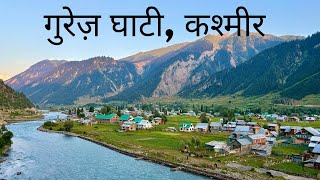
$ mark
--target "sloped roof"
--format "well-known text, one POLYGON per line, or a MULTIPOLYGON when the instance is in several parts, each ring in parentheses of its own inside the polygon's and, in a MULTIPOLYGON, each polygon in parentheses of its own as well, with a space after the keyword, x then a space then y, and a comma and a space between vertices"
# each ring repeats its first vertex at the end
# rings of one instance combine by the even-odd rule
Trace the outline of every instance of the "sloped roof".
POLYGON ((258 133, 259 134, 266 134, 264 133, 268 132, 268 130, 263 128, 261 128, 258 133))
POLYGON ((127 121, 129 122, 124 122, 122 125, 122 127, 129 127, 133 124, 135 123, 133 122, 127 121))
POLYGON ((259 123, 255 122, 248 122, 247 125, 257 125, 259 123))
POLYGON ((242 145, 249 145, 253 143, 249 140, 250 139, 244 138, 240 139, 235 140, 240 143, 242 145))
POLYGON ((142 121, 137 124, 139 125, 144 125, 150 123, 148 120, 140 120, 142 121))
POLYGON ((212 127, 218 127, 222 126, 222 123, 220 122, 213 122, 209 125, 212 127))
POLYGON ((180 128, 186 127, 184 128, 190 128, 192 124, 191 122, 180 122, 180 128))
POLYGON ((133 121, 136 123, 140 123, 143 119, 143 117, 138 116, 136 117, 135 117, 133 121))
POLYGON ((236 132, 250 132, 250 127, 248 126, 236 126, 235 130, 233 131, 236 132))
POLYGON ((101 120, 109 120, 113 118, 116 114, 112 113, 114 114, 102 115, 96 115, 95 118, 101 120))
POLYGON ((252 139, 258 139, 265 138, 265 136, 261 134, 257 134, 253 135, 250 135, 248 136, 252 139))
POLYGON ((315 153, 320 153, 320 144, 316 144, 312 152, 315 153))
POLYGON ((312 136, 310 140, 311 141, 313 141, 320 142, 320 136, 312 136))
POLYGON ((268 124, 269 127, 274 127, 278 126, 278 124, 268 124))
POLYGON ((119 119, 121 121, 128 121, 129 120, 131 116, 127 114, 122 115, 119 119))
POLYGON ((195 128, 197 129, 200 128, 200 129, 204 129, 208 128, 208 125, 210 124, 206 123, 197 123, 195 128))
POLYGON ((315 136, 320 136, 320 133, 315 129, 311 127, 305 127, 307 128, 303 128, 310 133, 315 136))
POLYGON ((243 120, 236 120, 236 124, 240 124, 243 125, 248 124, 243 120))
POLYGON ((218 141, 212 141, 207 143, 206 144, 206 145, 214 147, 218 146, 221 147, 227 146, 226 142, 218 141))
POLYGON ((270 133, 274 136, 277 137, 278 135, 279 134, 275 131, 271 131, 270 133))

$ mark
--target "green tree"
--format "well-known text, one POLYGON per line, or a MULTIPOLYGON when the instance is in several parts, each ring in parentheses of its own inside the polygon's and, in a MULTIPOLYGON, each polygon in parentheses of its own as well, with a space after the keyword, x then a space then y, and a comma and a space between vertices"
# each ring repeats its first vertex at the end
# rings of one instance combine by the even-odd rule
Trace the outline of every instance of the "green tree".
POLYGON ((1 137, 0 138, 0 148, 3 148, 6 144, 5 140, 1 137))
POLYGON ((199 118, 202 123, 208 123, 209 121, 209 119, 206 115, 206 113, 201 113, 200 118, 199 118))
POLYGON ((5 132, 2 136, 2 137, 6 143, 6 144, 10 144, 11 142, 11 138, 13 137, 13 133, 10 131, 5 132))
POLYGON ((69 121, 67 121, 64 123, 64 127, 67 132, 70 132, 74 125, 73 126, 73 122, 69 121))
POLYGON ((108 106, 104 106, 101 110, 100 112, 103 114, 110 114, 116 112, 112 107, 108 106))
POLYGON ((94 107, 92 106, 89 107, 89 112, 94 112, 94 107))
POLYGON ((120 117, 123 115, 119 109, 117 112, 117 115, 120 117))
POLYGON ((167 116, 163 115, 161 117, 162 119, 162 121, 165 125, 168 121, 168 120, 167 116))
POLYGON ((80 113, 79 116, 79 118, 85 118, 85 114, 84 113, 80 113))
POLYGON ((2 132, 7 131, 7 129, 4 124, 1 126, 1 130, 2 132))
POLYGON ((264 124, 263 127, 264 129, 268 129, 268 125, 266 124, 264 124))

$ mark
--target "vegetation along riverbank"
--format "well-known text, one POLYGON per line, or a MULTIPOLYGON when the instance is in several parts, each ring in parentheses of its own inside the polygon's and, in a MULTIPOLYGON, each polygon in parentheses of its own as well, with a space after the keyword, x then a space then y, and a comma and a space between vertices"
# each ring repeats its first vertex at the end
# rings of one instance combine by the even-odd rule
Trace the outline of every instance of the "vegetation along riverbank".
MULTIPOLYGON (((73 122, 47 123, 38 130, 56 132, 74 136, 94 142, 124 154, 132 156, 138 159, 143 159, 166 165, 173 168, 173 170, 183 170, 213 178, 218 179, 269 179, 271 171, 275 179, 287 179, 298 178, 296 175, 307 177, 316 177, 316 173, 305 171, 304 174, 294 173, 287 171, 283 173, 274 170, 286 171, 281 167, 285 160, 281 157, 276 156, 262 157, 254 154, 244 155, 227 155, 219 154, 212 150, 207 149, 205 143, 213 140, 218 141, 228 141, 230 133, 226 132, 207 133, 201 132, 193 132, 165 131, 170 127, 178 127, 181 121, 196 122, 200 120, 196 117, 176 116, 168 117, 168 122, 164 124, 155 127, 149 130, 142 130, 127 132, 123 132, 119 130, 119 125, 103 124, 95 124, 91 126, 85 126, 78 122, 73 122), (189 145, 188 150, 185 149, 187 143, 189 145), (68 127, 68 133, 66 130, 68 127)), ((212 118, 211 121, 219 121, 219 118, 212 118)), ((277 150, 283 150, 280 146, 277 150)))

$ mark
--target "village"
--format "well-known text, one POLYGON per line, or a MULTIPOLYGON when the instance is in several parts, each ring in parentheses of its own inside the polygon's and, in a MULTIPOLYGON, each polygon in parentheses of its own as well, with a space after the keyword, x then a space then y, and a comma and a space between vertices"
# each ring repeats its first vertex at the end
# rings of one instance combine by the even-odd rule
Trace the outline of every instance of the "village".
MULTIPOLYGON (((122 110, 118 113, 102 114, 101 108, 90 109, 82 108, 80 117, 76 111, 66 111, 66 116, 55 120, 52 122, 72 120, 80 125, 74 127, 75 131, 79 129, 83 130, 87 135, 90 134, 86 127, 91 128, 92 136, 98 136, 93 132, 105 127, 111 133, 107 134, 110 142, 114 142, 116 138, 122 139, 126 136, 143 136, 144 138, 135 138, 137 145, 146 146, 146 141, 151 141, 157 139, 159 142, 165 139, 161 136, 166 135, 165 141, 170 141, 174 136, 173 142, 179 142, 172 146, 172 150, 177 149, 187 157, 196 157, 216 158, 220 161, 229 157, 244 157, 253 155, 256 157, 266 158, 277 159, 277 162, 286 163, 294 163, 295 166, 301 168, 303 172, 292 172, 290 173, 308 176, 311 175, 316 175, 320 166, 320 134, 319 117, 316 115, 308 115, 300 116, 298 113, 291 116, 276 114, 270 114, 266 112, 260 114, 256 113, 248 113, 245 117, 239 113, 235 113, 235 119, 231 121, 224 117, 219 112, 211 113, 196 112, 190 111, 183 113, 176 111, 165 112, 157 111, 145 111, 135 108, 122 110), (179 139, 178 135, 182 135, 184 137, 179 139)), ((279 167, 274 169, 287 172, 284 168, 279 167)), ((245 165, 251 165, 247 161, 245 165)), ((171 146, 166 146, 167 150, 171 146)))

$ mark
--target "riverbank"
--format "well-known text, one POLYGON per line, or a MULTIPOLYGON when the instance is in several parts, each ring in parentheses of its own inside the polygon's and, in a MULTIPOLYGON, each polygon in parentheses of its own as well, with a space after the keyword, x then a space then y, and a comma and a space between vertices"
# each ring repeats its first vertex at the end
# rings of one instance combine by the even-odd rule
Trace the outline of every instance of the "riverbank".
POLYGON ((41 125, 37 130, 44 132, 55 133, 65 134, 66 135, 80 138, 97 144, 115 151, 135 158, 138 160, 144 160, 163 165, 172 168, 172 170, 180 170, 191 173, 203 176, 210 178, 217 179, 231 180, 242 179, 242 178, 237 175, 238 176, 233 176, 220 173, 216 171, 203 168, 200 168, 185 164, 171 162, 166 160, 161 159, 142 154, 128 150, 120 148, 116 146, 99 141, 93 139, 85 136, 69 132, 49 130, 44 128, 41 125))
POLYGON ((8 156, 8 152, 10 151, 11 145, 8 145, 4 146, 4 147, 0 149, 1 156, 0 157, 0 163, 3 162, 3 157, 8 156))
MULTIPOLYGON (((318 171, 311 169, 305 169, 306 172, 301 174, 289 172, 283 173, 279 170, 271 168, 277 164, 284 164, 285 159, 275 156, 263 157, 252 154, 244 155, 226 155, 220 154, 208 149, 203 145, 195 149, 190 149, 191 155, 189 155, 182 151, 182 146, 191 139, 195 138, 202 142, 208 142, 212 140, 221 141, 226 141, 229 135, 222 132, 213 134, 211 133, 195 133, 173 132, 164 131, 163 129, 174 124, 160 125, 163 127, 150 130, 128 132, 119 132, 119 126, 115 125, 107 125, 99 124, 92 126, 84 126, 79 123, 74 123, 74 126, 71 130, 72 133, 64 132, 63 123, 58 123, 54 125, 46 127, 45 131, 54 130, 49 132, 64 133, 78 137, 86 138, 124 150, 130 152, 140 155, 147 156, 151 158, 163 160, 175 165, 173 168, 177 167, 178 170, 180 165, 186 165, 217 174, 221 174, 236 179, 269 179, 272 175, 276 179, 309 178, 316 178, 318 171), (246 166, 245 170, 242 168, 230 167, 230 164, 237 164, 240 166, 246 166), (313 173, 315 175, 309 176, 304 176, 308 173, 309 174, 313 173)), ((170 123, 174 123, 174 119, 171 119, 170 123)), ((294 166, 295 170, 298 167, 294 166)))

